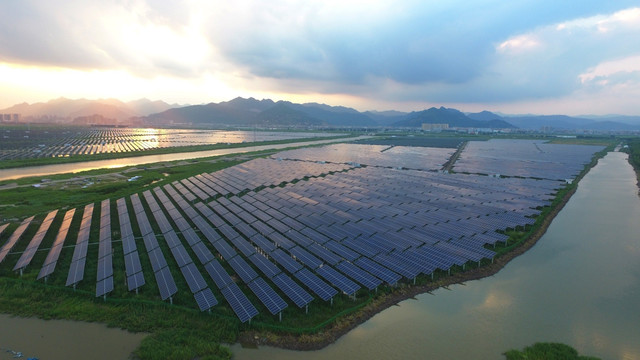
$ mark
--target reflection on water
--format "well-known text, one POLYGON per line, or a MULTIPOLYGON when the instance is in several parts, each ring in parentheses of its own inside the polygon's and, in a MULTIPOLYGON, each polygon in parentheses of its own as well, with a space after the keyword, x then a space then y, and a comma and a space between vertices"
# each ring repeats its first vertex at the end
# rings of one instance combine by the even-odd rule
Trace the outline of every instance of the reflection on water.
POLYGON ((303 353, 263 347, 257 350, 243 349, 237 344, 232 347, 236 359, 347 359, 351 360, 379 358, 394 359, 500 359, 503 352, 511 348, 520 348, 541 341, 563 342, 575 347, 580 353, 608 359, 640 360, 640 261, 640 221, 640 204, 635 175, 623 153, 609 153, 580 183, 578 190, 535 247, 513 261, 497 274, 491 277, 418 296, 416 300, 407 300, 380 313, 323 350, 303 353))
POLYGON ((25 358, 32 357, 49 360, 87 359, 102 360, 127 359, 147 334, 135 334, 117 329, 109 328, 101 324, 54 320, 47 321, 29 318, 18 318, 0 314, 0 360, 14 359, 17 354, 7 351, 21 352, 25 358))
MULTIPOLYGON (((20 168, 6 169, 0 170, 0 181, 35 176, 46 176, 67 173, 73 173, 98 169, 111 168, 117 168, 127 166, 134 166, 160 162, 184 160, 233 154, 240 154, 248 152, 276 149, 281 149, 294 146, 321 144, 344 141, 339 139, 330 139, 291 144, 276 144, 224 149, 156 155, 151 155, 131 157, 119 159, 88 161, 78 163, 49 165, 20 168)), ((351 140, 364 139, 369 138, 365 136, 349 139, 351 140)))

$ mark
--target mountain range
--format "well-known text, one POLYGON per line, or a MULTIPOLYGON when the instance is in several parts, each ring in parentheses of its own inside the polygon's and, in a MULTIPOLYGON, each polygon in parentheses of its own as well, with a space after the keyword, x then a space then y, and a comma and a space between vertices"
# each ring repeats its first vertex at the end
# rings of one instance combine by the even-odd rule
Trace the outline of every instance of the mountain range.
POLYGON ((640 130, 640 116, 622 116, 618 115, 573 117, 562 115, 507 115, 484 111, 476 113, 464 113, 455 109, 442 107, 438 108, 434 107, 420 111, 408 112, 394 111, 372 111, 360 112, 352 108, 315 103, 298 104, 287 101, 260 100, 240 97, 225 102, 183 106, 159 101, 152 101, 147 99, 125 102, 115 99, 105 99, 95 100, 58 98, 47 102, 30 104, 22 103, 0 111, 0 113, 19 113, 25 121, 33 121, 67 123, 86 123, 97 117, 101 118, 101 124, 110 122, 120 125, 217 127, 222 126, 258 126, 263 127, 276 126, 299 127, 319 126, 342 127, 397 127, 412 128, 421 127, 423 123, 447 124, 452 127, 506 129, 513 128, 532 130, 547 128, 570 130, 613 130, 617 131, 640 130))

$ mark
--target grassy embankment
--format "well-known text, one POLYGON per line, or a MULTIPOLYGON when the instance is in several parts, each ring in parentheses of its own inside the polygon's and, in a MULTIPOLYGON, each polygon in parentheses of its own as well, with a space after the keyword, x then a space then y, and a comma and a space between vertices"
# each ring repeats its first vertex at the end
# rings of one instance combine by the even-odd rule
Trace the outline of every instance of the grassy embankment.
MULTIPOLYGON (((286 308, 282 324, 264 308, 260 307, 260 315, 249 325, 239 323, 227 305, 221 304, 215 307, 211 314, 194 311, 195 303, 179 273, 173 273, 180 290, 172 306, 158 301, 152 283, 151 269, 144 265, 143 270, 147 284, 138 295, 125 291, 123 273, 115 272, 116 288, 106 301, 94 298, 96 264, 87 264, 85 278, 76 291, 63 286, 67 275, 56 271, 46 284, 34 281, 39 269, 29 269, 22 278, 11 272, 10 264, 15 264, 19 253, 11 256, 0 267, 0 311, 19 315, 101 322, 124 329, 152 333, 142 343, 135 355, 142 359, 230 358, 229 350, 218 344, 235 342, 242 331, 260 331, 266 342, 278 344, 280 337, 294 335, 296 343, 307 344, 312 348, 327 340, 325 333, 332 331, 339 335, 340 331, 351 327, 363 319, 358 314, 382 310, 390 300, 397 302, 397 294, 426 285, 437 287, 459 281, 444 272, 437 272, 434 277, 422 276, 417 279, 417 287, 404 282, 397 288, 381 287, 376 294, 361 290, 355 301, 343 296, 337 296, 333 305, 316 300, 311 303, 308 316, 302 309, 286 308)), ((66 205, 76 207, 108 197, 113 199, 141 191, 140 182, 130 188, 117 186, 109 189, 118 193, 106 196, 104 192, 84 193, 84 200, 57 197, 55 205, 43 202, 48 198, 41 193, 41 219, 46 211, 66 205)), ((213 171, 215 164, 198 162, 183 167, 175 166, 170 176, 164 176, 169 172, 163 169, 145 179, 145 184, 149 185, 159 177, 165 179, 158 185, 205 171, 213 171)), ((497 249, 501 255, 518 246, 532 233, 539 221, 529 229, 514 229, 508 246, 497 249)), ((121 243, 114 242, 114 269, 124 269, 121 243)), ((63 250, 58 265, 62 269, 68 268, 73 249, 71 245, 63 250)), ((479 264, 470 263, 464 268, 452 268, 452 276, 477 268, 479 264)), ((48 248, 52 244, 54 235, 48 233, 41 248, 48 248)), ((33 262, 41 265, 47 252, 39 252, 33 262)), ((254 304, 260 306, 258 301, 247 288, 242 289, 254 304)), ((88 258, 97 258, 97 246, 90 246, 88 258)), ((81 216, 78 210, 71 227, 76 230, 81 216)), ((148 263, 144 250, 139 250, 143 265, 148 263)), ((27 243, 21 241, 15 252, 23 251, 27 243)), ((92 229, 96 232, 98 218, 95 212, 92 229)), ((232 165, 234 161, 218 162, 219 166, 232 165)), ((30 238, 36 230, 34 226, 24 238, 30 238)), ((61 220, 60 213, 52 228, 58 227, 61 220)), ((112 223, 112 231, 118 233, 118 224, 112 223)), ((138 239, 138 249, 144 249, 144 245, 138 239)), ((112 214, 115 214, 115 200, 112 204, 112 214)), ((0 242, 5 242, 7 235, 6 231, 0 242)), ((97 239, 97 234, 92 232, 91 239, 97 239)), ((209 279, 209 288, 216 288, 209 279)), ((571 192, 570 185, 562 191, 571 192)), ((133 224, 134 232, 138 233, 137 225, 133 224)), ((222 300, 222 296, 216 292, 217 299, 222 300)), ((72 233, 67 237, 73 239, 76 234, 72 233)), ((171 269, 178 269, 174 264, 170 264, 171 269)), ((557 198, 564 198, 565 194, 559 194, 557 198)), ((27 188, 32 191, 45 190, 27 188)), ((145 170, 150 174, 155 170, 145 170)), ((550 208, 559 205, 555 202, 550 208)))
POLYGON ((345 139, 356 135, 345 135, 343 136, 319 137, 295 139, 245 143, 241 143, 201 145, 161 148, 128 152, 108 153, 104 153, 89 155, 79 155, 55 157, 24 159, 3 160, 0 164, 0 169, 16 168, 57 164, 64 164, 91 161, 117 159, 141 156, 156 155, 179 153, 225 149, 230 149, 241 148, 251 146, 257 146, 283 144, 304 142, 333 139, 345 139))
POLYGON ((534 345, 525 347, 522 351, 513 349, 506 352, 504 354, 507 360, 600 360, 599 358, 588 356, 582 356, 578 354, 577 350, 567 345, 559 343, 535 343, 534 345))

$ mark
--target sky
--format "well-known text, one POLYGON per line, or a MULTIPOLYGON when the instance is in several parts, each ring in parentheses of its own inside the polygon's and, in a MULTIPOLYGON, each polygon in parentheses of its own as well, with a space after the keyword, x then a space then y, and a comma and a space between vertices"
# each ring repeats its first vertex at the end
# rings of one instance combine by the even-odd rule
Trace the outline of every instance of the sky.
POLYGON ((282 0, 258 1, 185 0, 1 0, 0 13, 0 109, 22 102, 41 102, 60 97, 93 99, 114 98, 127 101, 145 98, 180 104, 198 104, 226 101, 239 96, 349 106, 361 110, 387 110, 416 111, 435 106, 453 107, 465 111, 487 110, 513 114, 615 114, 640 115, 640 3, 636 1, 481 0, 426 0, 412 1, 330 0, 308 1, 282 0))

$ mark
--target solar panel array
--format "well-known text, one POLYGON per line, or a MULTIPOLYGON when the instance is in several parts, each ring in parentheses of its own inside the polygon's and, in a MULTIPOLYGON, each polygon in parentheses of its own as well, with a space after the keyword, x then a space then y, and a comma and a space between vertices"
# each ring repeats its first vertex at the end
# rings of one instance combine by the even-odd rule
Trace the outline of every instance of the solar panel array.
POLYGON ((53 273, 55 269, 58 259, 62 250, 63 245, 66 238, 76 209, 68 210, 65 214, 61 225, 57 235, 40 271, 37 279, 45 278, 53 273))
POLYGON ((578 175, 585 165, 590 162, 594 153, 603 150, 605 146, 581 145, 551 144, 541 140, 524 140, 492 139, 488 141, 475 141, 469 142, 461 154, 455 165, 454 170, 460 172, 490 174, 498 174, 512 176, 532 177, 561 180, 570 179, 578 175))
POLYGON ((323 147, 320 152, 315 148, 305 148, 292 150, 279 153, 273 156, 279 158, 312 161, 316 161, 336 163, 345 163, 397 168, 402 168, 424 170, 439 170, 449 159, 454 153, 456 149, 446 148, 412 147, 402 146, 369 145, 350 144, 336 144, 323 147))
POLYGON ((16 264, 13 269, 13 271, 19 270, 23 269, 30 264, 35 254, 51 225, 58 211, 59 210, 55 210, 48 213, 46 217, 41 224, 37 232, 29 243, 16 264))
MULTIPOLYGON (((129 213, 126 199, 117 199, 116 205, 128 290, 138 289, 145 282, 135 236, 143 240, 161 299, 171 299, 178 290, 171 269, 179 270, 199 309, 205 311, 218 304, 214 291, 219 291, 242 323, 251 320, 260 311, 242 291, 251 291, 270 314, 278 314, 289 305, 287 299, 301 309, 316 298, 330 302, 339 292, 354 297, 361 289, 374 290, 383 283, 394 285, 403 278, 409 280, 441 270, 491 258, 496 254, 484 246, 506 241, 509 237, 496 231, 533 224, 543 207, 549 204, 564 182, 550 179, 506 178, 407 170, 411 168, 437 169, 451 151, 440 152, 429 149, 356 145, 340 145, 281 153, 270 159, 257 159, 210 174, 203 174, 142 192, 145 203, 137 193, 130 197, 133 214, 129 213), (205 272, 217 289, 209 288, 205 272), (133 215, 140 233, 134 234, 133 215), (359 167, 355 163, 373 166, 359 167)), ((113 278, 110 201, 101 202, 96 296, 105 295, 114 289, 113 278)), ((85 206, 66 284, 75 286, 83 277, 94 204, 85 206)), ((69 210, 37 278, 47 278, 53 271, 75 212, 69 210)), ((0 262, 7 256, 34 217, 24 220, 0 249, 0 262)), ((570 149, 566 163, 584 163, 582 149, 577 156, 570 149)), ((20 258, 27 258, 36 244, 36 235, 20 258)), ((37 232, 45 234, 44 223, 56 216, 52 211, 37 232)), ((591 155, 600 148, 590 147, 591 155)))
POLYGON ((6 257, 16 244, 20 238, 24 233, 31 222, 34 218, 34 215, 23 220, 21 224, 18 227, 12 234, 8 240, 0 249, 0 264, 4 261, 6 257))
POLYGON ((104 296, 114 290, 113 278, 112 243, 110 200, 106 199, 101 202, 100 223, 100 232, 98 252, 98 259, 96 291, 96 297, 104 296))
POLYGON ((138 253, 136 244, 126 203, 124 198, 121 198, 116 201, 120 227, 120 231, 125 264, 125 272, 127 285, 129 291, 136 290, 145 284, 145 280, 142 271, 142 267, 138 253))
POLYGON ((90 234, 90 230, 94 208, 94 204, 89 204, 84 207, 83 216, 76 241, 76 245, 74 251, 66 282, 66 286, 76 286, 77 283, 83 280, 90 234))

